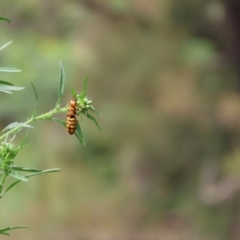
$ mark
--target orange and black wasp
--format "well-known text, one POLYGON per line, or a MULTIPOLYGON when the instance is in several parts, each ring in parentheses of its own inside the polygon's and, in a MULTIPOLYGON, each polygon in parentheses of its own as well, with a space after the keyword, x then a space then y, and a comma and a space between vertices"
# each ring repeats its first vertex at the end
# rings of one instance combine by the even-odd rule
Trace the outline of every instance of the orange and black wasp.
POLYGON ((78 121, 76 116, 79 114, 76 113, 77 109, 77 100, 74 98, 72 98, 69 103, 69 106, 68 111, 66 124, 67 130, 70 135, 74 134, 76 130, 78 121))

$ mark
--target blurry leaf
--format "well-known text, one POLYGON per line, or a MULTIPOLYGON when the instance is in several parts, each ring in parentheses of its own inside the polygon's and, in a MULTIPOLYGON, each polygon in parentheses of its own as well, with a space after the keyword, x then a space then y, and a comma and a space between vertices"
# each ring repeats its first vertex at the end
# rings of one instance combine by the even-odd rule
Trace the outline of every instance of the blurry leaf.
POLYGON ((71 91, 74 98, 75 98, 77 94, 75 90, 75 89, 71 88, 71 91))
POLYGON ((66 122, 56 118, 52 118, 52 120, 56 122, 65 127, 66 127, 66 122))
POLYGON ((0 85, 3 84, 4 85, 8 85, 13 86, 13 84, 2 80, 0 80, 0 85))
POLYGON ((12 94, 12 92, 3 90, 0 89, 0 91, 8 94, 12 94))
POLYGON ((85 146, 86 145, 84 137, 79 123, 77 123, 77 126, 75 134, 76 136, 83 146, 85 146))
POLYGON ((215 52, 216 52, 214 44, 207 40, 200 39, 194 38, 192 38, 184 44, 182 51, 182 55, 181 55, 184 60, 191 64, 206 64, 209 60, 215 56, 215 52))
POLYGON ((1 84, 0 82, 0 91, 8 93, 11 93, 11 91, 16 91, 24 89, 24 87, 13 86, 9 84, 8 85, 4 84, 1 84))
MULTIPOLYGON (((33 173, 26 176, 25 177, 25 178, 29 178, 33 176, 45 173, 59 172, 61 170, 58 168, 54 168, 56 169, 51 169, 43 170, 40 172, 33 173)), ((5 191, 1 193, 0 198, 1 198, 12 188, 16 185, 21 182, 21 180, 17 180, 19 181, 16 181, 9 186, 5 191)))
POLYGON ((15 172, 10 172, 10 174, 9 175, 19 180, 24 181, 28 181, 25 177, 15 172))
POLYGON ((0 47, 0 51, 12 43, 12 41, 9 42, 0 47))
POLYGON ((41 172, 44 170, 38 169, 34 169, 21 167, 13 166, 12 169, 16 171, 32 172, 41 172))
MULTIPOLYGON (((77 123, 77 126, 75 134, 78 139, 83 146, 85 146, 85 139, 84 139, 82 131, 80 127, 79 123, 77 123)), ((52 118, 52 120, 58 123, 66 128, 66 122, 56 118, 52 118)))
POLYGON ((83 96, 86 97, 87 88, 88 74, 86 74, 84 79, 83 92, 83 96))
POLYGON ((88 74, 86 74, 84 78, 83 91, 80 95, 80 98, 83 102, 86 96, 87 88, 88 74))
POLYGON ((29 228, 25 226, 17 226, 15 227, 9 227, 2 229, 0 229, 0 234, 5 235, 11 236, 10 235, 10 234, 6 232, 9 231, 16 229, 25 228, 29 228))
POLYGON ((30 144, 32 143, 30 143, 24 146, 23 145, 29 134, 31 130, 31 128, 29 128, 29 131, 28 129, 27 133, 22 141, 19 146, 18 149, 20 149, 24 148, 30 144))
POLYGON ((96 110, 93 106, 89 106, 91 107, 89 109, 93 111, 94 112, 95 112, 101 116, 102 116, 102 114, 96 110))
POLYGON ((24 123, 22 123, 15 122, 10 124, 2 130, 2 132, 7 130, 10 129, 17 127, 21 127, 32 128, 32 126, 24 123))
POLYGON ((101 132, 102 132, 102 130, 96 119, 91 115, 88 113, 85 114, 86 116, 87 117, 93 121, 101 132))
POLYGON ((65 74, 63 66, 61 61, 59 61, 60 73, 60 79, 58 93, 58 97, 57 104, 55 105, 59 105, 64 92, 65 76, 65 74))
POLYGON ((31 142, 27 143, 26 145, 22 145, 18 148, 21 149, 22 149, 30 145, 31 144, 33 143, 31 142))
POLYGON ((36 89, 33 83, 31 81, 30 83, 32 86, 34 91, 35 99, 36 100, 33 112, 32 116, 35 117, 36 116, 38 101, 38 97, 36 89))
POLYGON ((4 17, 0 17, 0 21, 8 21, 6 22, 11 23, 13 21, 9 19, 4 17))
POLYGON ((0 67, 0 72, 21 72, 21 70, 20 69, 5 67, 0 67))

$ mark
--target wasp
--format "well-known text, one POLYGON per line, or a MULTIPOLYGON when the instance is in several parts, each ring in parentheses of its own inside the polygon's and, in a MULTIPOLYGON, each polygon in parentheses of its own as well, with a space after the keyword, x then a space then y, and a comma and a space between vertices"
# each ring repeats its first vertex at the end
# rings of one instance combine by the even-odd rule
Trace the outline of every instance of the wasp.
POLYGON ((72 98, 69 103, 69 105, 67 117, 66 125, 68 133, 71 135, 75 133, 78 121, 76 115, 77 115, 76 110, 77 112, 77 100, 74 98, 72 98))

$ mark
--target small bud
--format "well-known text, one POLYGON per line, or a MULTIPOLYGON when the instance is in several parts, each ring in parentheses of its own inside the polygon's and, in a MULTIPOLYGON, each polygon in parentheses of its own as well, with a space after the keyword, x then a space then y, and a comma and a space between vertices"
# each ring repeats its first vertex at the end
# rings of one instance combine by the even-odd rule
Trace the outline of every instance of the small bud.
POLYGON ((90 105, 92 102, 92 100, 90 99, 85 102, 90 105))

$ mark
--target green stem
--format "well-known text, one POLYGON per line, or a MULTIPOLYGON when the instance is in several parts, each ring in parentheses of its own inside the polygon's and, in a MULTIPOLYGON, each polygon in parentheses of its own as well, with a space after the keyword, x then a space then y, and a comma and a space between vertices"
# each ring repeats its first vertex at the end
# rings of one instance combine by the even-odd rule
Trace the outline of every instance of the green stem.
MULTIPOLYGON (((32 116, 30 119, 23 123, 28 124, 32 124, 34 122, 44 120, 51 120, 51 119, 53 115, 61 112, 65 112, 67 111, 67 107, 63 108, 59 108, 59 106, 56 107, 56 108, 46 113, 40 115, 36 117, 32 116)), ((6 178, 8 175, 5 169, 5 167, 2 171, 2 173, 0 179, 0 196, 2 191, 6 178)), ((0 140, 5 138, 6 136, 19 130, 23 127, 22 126, 18 126, 9 130, 4 134, 1 137, 0 135, 0 140)))
POLYGON ((0 194, 1 196, 2 189, 7 176, 6 172, 4 171, 1 178, 0 185, 0 194))
MULTIPOLYGON (((46 120, 51 120, 51 117, 55 114, 62 112, 66 112, 67 111, 67 107, 63 107, 65 108, 56 108, 46 113, 40 115, 36 117, 33 117, 28 120, 25 122, 23 123, 27 124, 30 124, 37 121, 46 120)), ((0 140, 4 139, 7 135, 11 134, 22 128, 22 126, 18 126, 14 128, 6 132, 6 133, 1 136, 0 135, 0 140)), ((1 188, 1 184, 0 186, 1 188)))

